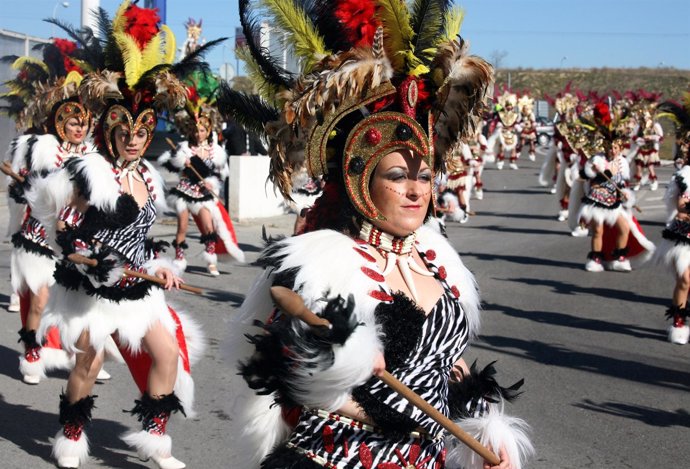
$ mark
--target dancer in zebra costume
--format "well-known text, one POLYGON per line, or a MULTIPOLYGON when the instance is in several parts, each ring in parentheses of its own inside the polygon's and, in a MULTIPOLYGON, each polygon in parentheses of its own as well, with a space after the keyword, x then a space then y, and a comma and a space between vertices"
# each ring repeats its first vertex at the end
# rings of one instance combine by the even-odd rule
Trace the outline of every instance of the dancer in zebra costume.
POLYGON ((116 14, 106 44, 105 70, 89 73, 80 84, 79 93, 88 108, 102 111, 95 131, 98 153, 68 161, 63 169, 46 178, 27 193, 27 202, 37 204, 36 215, 49 233, 54 232, 63 258, 57 265, 53 290, 39 332, 57 325, 64 347, 76 354, 76 364, 70 375, 59 405, 61 427, 55 438, 52 449, 59 467, 77 468, 88 458, 88 443, 84 426, 90 421, 95 399, 91 394, 107 340, 114 336, 141 393, 131 412, 141 423, 141 430, 127 433, 122 438, 136 450, 141 459, 152 459, 161 469, 179 469, 186 466, 172 455, 172 443, 166 429, 171 414, 193 415, 194 386, 190 366, 202 353, 200 330, 188 317, 175 311, 166 304, 163 287, 127 273, 125 269, 156 276, 163 280, 165 290, 178 287, 181 280, 172 261, 159 256, 163 245, 146 239, 157 215, 166 209, 163 180, 153 166, 142 158, 152 139, 157 121, 157 112, 172 111, 185 106, 186 89, 175 75, 176 67, 190 67, 191 63, 170 64, 174 43, 167 28, 148 28, 160 22, 156 10, 140 8, 125 1, 116 14))
MULTIPOLYGON (((386 42, 394 35, 373 7, 370 12, 340 22, 319 24, 319 15, 306 15, 318 22, 312 30, 327 34, 322 43, 342 46, 344 37, 347 47, 319 52, 314 74, 286 79, 291 88, 278 91, 278 110, 226 88, 221 95, 219 108, 252 129, 265 128, 271 149, 271 180, 289 197, 292 171, 304 164, 311 176, 325 175, 324 193, 307 214, 305 234, 270 242, 258 261, 265 269, 248 294, 238 320, 232 326, 231 354, 238 359, 245 382, 233 389, 233 422, 240 436, 233 464, 247 469, 388 468, 481 468, 485 461, 471 455, 468 449, 448 440, 440 426, 376 378, 385 369, 447 416, 464 420, 466 428, 493 447, 505 467, 520 468, 529 444, 521 421, 502 416, 502 399, 511 400, 520 384, 502 389, 492 377, 494 369, 469 370, 460 357, 479 326, 479 297, 474 279, 450 244, 432 229, 421 226, 433 212, 433 180, 459 139, 470 138, 484 106, 485 93, 492 85, 492 67, 481 58, 468 56, 466 45, 438 23, 411 20, 425 37, 434 27, 447 41, 438 44, 437 57, 428 59, 429 74, 414 74, 403 61, 393 63, 393 57, 410 56, 414 51, 396 49, 396 41, 386 42), (330 322, 332 329, 316 330, 274 306, 269 293, 272 287, 288 288, 298 294, 309 309, 330 322)), ((256 38, 251 27, 258 22, 243 1, 240 10, 246 38, 256 38)), ((340 19, 348 2, 322 2, 340 19)), ((314 8, 313 2, 285 2, 284 8, 314 8)), ((439 3, 439 18, 455 13, 439 3)), ((410 12, 398 11, 395 18, 410 18, 410 12)), ((256 63, 277 63, 262 55, 256 63)), ((254 54, 267 53, 253 44, 254 54)), ((395 5, 405 10, 405 1, 395 5)))

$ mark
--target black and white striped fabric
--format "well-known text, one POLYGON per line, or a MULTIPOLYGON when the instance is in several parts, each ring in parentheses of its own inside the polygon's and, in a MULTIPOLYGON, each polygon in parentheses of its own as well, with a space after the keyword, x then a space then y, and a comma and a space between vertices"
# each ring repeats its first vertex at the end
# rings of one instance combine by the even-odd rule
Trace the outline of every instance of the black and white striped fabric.
MULTIPOLYGON (((395 410, 413 418, 427 434, 414 433, 395 441, 372 428, 341 418, 334 414, 305 410, 287 445, 289 449, 324 467, 346 469, 372 469, 378 467, 399 467, 395 466, 378 466, 385 463, 407 467, 418 467, 422 468, 443 467, 445 448, 440 426, 380 381, 373 378, 371 393, 395 410)), ((404 363, 389 372, 443 413, 448 416, 448 382, 453 366, 460 357, 468 342, 468 327, 462 307, 453 294, 447 289, 424 321, 422 335, 416 349, 404 363)), ((262 467, 268 469, 273 467, 270 455, 262 467)))
POLYGON ((155 221, 156 215, 156 209, 150 196, 144 206, 140 208, 138 215, 134 222, 120 229, 103 229, 97 232, 93 238, 122 255, 128 262, 137 267, 141 266, 148 260, 145 245, 148 233, 155 221))

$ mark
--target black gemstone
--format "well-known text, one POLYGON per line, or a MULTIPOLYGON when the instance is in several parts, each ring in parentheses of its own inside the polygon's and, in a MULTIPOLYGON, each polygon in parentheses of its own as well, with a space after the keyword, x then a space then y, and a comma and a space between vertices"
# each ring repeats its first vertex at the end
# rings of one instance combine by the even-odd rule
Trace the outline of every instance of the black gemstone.
POLYGON ((413 137, 412 136, 412 129, 406 124, 399 124, 396 129, 396 135, 399 139, 404 141, 408 140, 413 137))
POLYGON ((353 174, 358 174, 356 175, 362 174, 365 168, 365 164, 363 158, 359 156, 354 156, 350 162, 349 167, 349 172, 353 174))

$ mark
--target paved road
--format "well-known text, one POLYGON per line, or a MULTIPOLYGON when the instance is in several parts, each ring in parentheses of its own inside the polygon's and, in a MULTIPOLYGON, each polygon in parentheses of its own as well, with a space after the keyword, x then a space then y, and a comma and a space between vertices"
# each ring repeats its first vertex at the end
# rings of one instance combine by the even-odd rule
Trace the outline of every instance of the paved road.
MULTIPOLYGON (((592 275, 583 270, 589 239, 571 238, 564 223, 555 221, 558 206, 555 198, 537 185, 537 163, 523 162, 519 171, 487 169, 485 199, 472 204, 477 213, 466 225, 451 224, 448 230, 450 239, 477 278, 483 293, 484 307, 482 336, 467 352, 468 362, 478 358, 482 364, 496 359, 505 384, 525 377, 525 393, 509 411, 530 422, 538 455, 528 467, 540 469, 682 467, 687 459, 690 429, 690 346, 674 346, 666 342, 664 313, 674 283, 670 274, 649 267, 627 274, 606 272, 592 275)), ((203 299, 182 293, 171 294, 170 301, 180 308, 193 313, 203 324, 210 341, 205 360, 194 369, 198 390, 198 419, 173 421, 169 426, 176 456, 188 463, 189 468, 234 468, 231 454, 241 450, 240 436, 229 434, 234 367, 223 359, 221 347, 229 323, 258 269, 249 265, 225 267, 225 274, 216 279, 205 275, 201 259, 191 261, 187 282, 208 288, 203 299)), ((34 388, 20 383, 17 367, 19 316, 0 311, 0 451, 3 468, 51 468, 50 441, 57 430, 57 396, 64 387, 66 374, 58 372, 34 388)), ((115 436, 136 425, 133 418, 121 411, 131 408, 136 391, 124 366, 109 364, 114 379, 96 387, 97 405, 89 434, 93 447, 93 458, 86 467, 137 468, 153 467, 152 463, 143 463, 115 436)), ((660 192, 640 191, 641 223, 651 240, 659 240, 664 217, 660 192)), ((238 237, 251 262, 260 250, 261 223, 237 225, 238 237)), ((6 302, 9 291, 9 244, 0 245, 0 302, 6 302)), ((285 216, 263 221, 271 235, 290 232, 292 219, 285 216)), ((175 232, 172 217, 155 226, 156 233, 169 241, 175 232)), ((670 168, 661 170, 661 181, 669 180, 670 168)), ((192 253, 202 251, 192 235, 192 253)), ((0 224, 6 225, 6 213, 1 213, 0 224)))

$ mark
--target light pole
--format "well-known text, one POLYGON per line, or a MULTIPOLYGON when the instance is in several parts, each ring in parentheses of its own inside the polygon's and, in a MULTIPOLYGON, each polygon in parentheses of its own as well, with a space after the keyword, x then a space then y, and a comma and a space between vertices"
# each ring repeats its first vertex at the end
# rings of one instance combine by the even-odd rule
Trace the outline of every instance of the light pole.
MULTIPOLYGON (((59 1, 55 4, 52 15, 52 19, 54 20, 56 19, 57 11, 58 7, 61 6, 64 8, 68 8, 70 5, 70 3, 66 1, 60 2, 59 1)), ((51 36, 55 36, 55 25, 52 25, 51 30, 51 36)))
POLYGON ((563 56, 560 61, 560 65, 559 68, 563 68, 563 63, 567 60, 567 56, 563 56))

